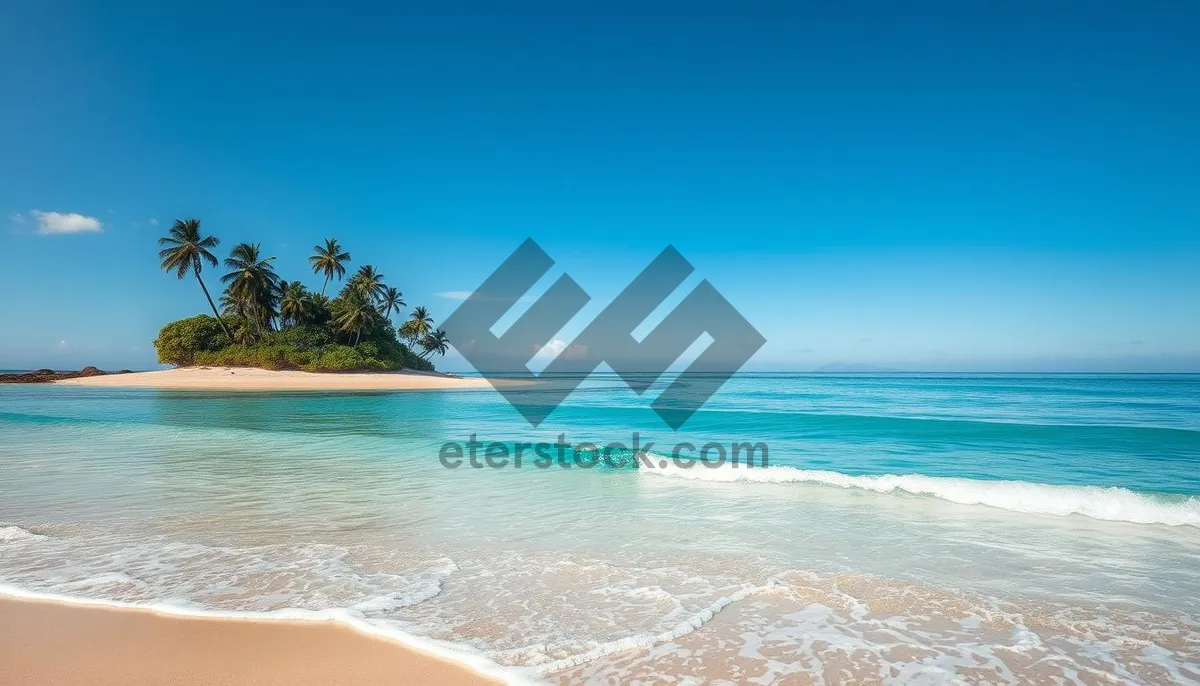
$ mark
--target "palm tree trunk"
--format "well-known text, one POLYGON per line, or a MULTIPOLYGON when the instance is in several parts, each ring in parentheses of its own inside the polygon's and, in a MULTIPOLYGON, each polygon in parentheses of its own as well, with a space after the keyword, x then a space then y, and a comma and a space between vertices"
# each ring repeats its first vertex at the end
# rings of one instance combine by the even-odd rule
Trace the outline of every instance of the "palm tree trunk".
POLYGON ((194 273, 207 299, 210 306, 220 325, 230 342, 233 343, 233 338, 230 332, 218 311, 198 271, 194 273))
POLYGON ((361 336, 361 329, 356 330, 356 336, 354 344, 354 346, 357 346, 360 340, 361 336))
POLYGON ((326 290, 327 285, 330 278, 331 277, 327 274, 326 278, 323 284, 321 295, 324 295, 326 290))
POLYGON ((263 319, 258 303, 252 300, 251 309, 252 317, 255 323, 255 327, 257 331, 259 341, 261 341, 264 336, 263 323, 262 319, 263 319))

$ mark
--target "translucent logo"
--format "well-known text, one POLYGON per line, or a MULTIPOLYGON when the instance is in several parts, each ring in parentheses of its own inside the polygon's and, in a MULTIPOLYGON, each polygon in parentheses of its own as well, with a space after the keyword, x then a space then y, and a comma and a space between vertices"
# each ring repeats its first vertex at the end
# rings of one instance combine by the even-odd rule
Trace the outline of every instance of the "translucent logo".
POLYGON ((449 343, 536 428, 601 364, 606 364, 638 395, 644 394, 682 354, 706 333, 712 341, 650 405, 671 428, 678 429, 766 342, 762 335, 705 279, 649 333, 639 342, 632 333, 695 269, 675 248, 668 246, 572 341, 537 375, 529 370, 529 362, 591 299, 569 275, 564 274, 499 337, 490 330, 521 297, 553 266, 554 262, 531 238, 525 241, 442 323, 449 343))

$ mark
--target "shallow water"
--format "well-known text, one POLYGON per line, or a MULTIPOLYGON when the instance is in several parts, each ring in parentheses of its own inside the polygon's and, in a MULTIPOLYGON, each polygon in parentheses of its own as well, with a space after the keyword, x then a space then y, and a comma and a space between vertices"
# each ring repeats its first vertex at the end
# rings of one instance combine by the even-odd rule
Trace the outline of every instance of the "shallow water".
POLYGON ((593 378, 536 430, 494 392, 356 394, 234 394, 0 385, 0 582, 6 589, 217 613, 334 616, 401 637, 420 637, 504 667, 515 679, 639 683, 1032 683, 1198 683, 1200 670, 1200 376, 745 375, 736 377, 676 434, 615 377, 593 378), (446 469, 438 459, 442 443, 555 441, 629 444, 634 431, 654 445, 638 468, 562 466, 446 469), (673 464, 670 448, 680 443, 767 443, 770 466, 673 464))

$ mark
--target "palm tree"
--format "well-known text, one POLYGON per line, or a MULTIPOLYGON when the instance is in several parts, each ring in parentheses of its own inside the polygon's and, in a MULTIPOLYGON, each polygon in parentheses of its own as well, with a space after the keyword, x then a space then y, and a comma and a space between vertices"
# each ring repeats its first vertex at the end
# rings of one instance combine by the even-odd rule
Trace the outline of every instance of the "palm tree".
POLYGON ((221 306, 221 312, 228 316, 232 316, 243 317, 248 321, 252 319, 250 308, 250 303, 234 296, 227 290, 222 293, 220 300, 221 306))
POLYGON ((160 246, 168 246, 160 251, 161 267, 166 272, 176 272, 178 278, 182 279, 189 272, 194 274, 210 306, 222 329, 232 343, 233 337, 217 309, 201 277, 201 273, 204 261, 215 267, 219 262, 210 250, 219 246, 219 239, 214 236, 200 237, 200 221, 196 219, 180 220, 176 219, 167 236, 161 237, 158 242, 160 246))
POLYGON ((243 301, 246 305, 254 320, 260 334, 270 327, 275 314, 275 305, 279 279, 272 264, 276 257, 262 258, 259 244, 242 243, 235 246, 223 264, 232 271, 221 277, 222 282, 226 284, 232 298, 243 301))
POLYGON ((346 271, 344 264, 350 261, 351 255, 343 250, 336 239, 330 238, 325 240, 325 246, 314 245, 315 254, 308 258, 314 272, 318 274, 323 273, 325 278, 321 292, 323 296, 329 280, 336 275, 339 280, 343 277, 346 271))
POLYGON ((304 285, 298 281, 289 283, 285 281, 280 284, 281 297, 280 302, 280 319, 283 326, 298 324, 307 320, 311 314, 312 308, 312 301, 304 285))
POLYGON ((393 310, 398 311, 406 305, 399 290, 393 287, 389 287, 384 292, 379 302, 379 306, 385 318, 390 319, 390 315, 393 310))
POLYGON ((433 331, 433 319, 429 314, 427 309, 423 306, 417 306, 410 315, 409 319, 403 326, 405 336, 414 341, 419 341, 429 334, 433 331))
POLYGON ((436 352, 444 356, 448 350, 448 341, 445 332, 439 329, 425 336, 422 342, 422 347, 424 351, 421 355, 422 358, 427 358, 436 352))
POLYGON ((384 275, 380 273, 371 265, 362 265, 347 284, 352 286, 359 291, 371 302, 380 302, 388 290, 384 282, 384 275))
POLYGON ((334 317, 334 324, 342 331, 348 334, 353 332, 355 336, 353 345, 357 345, 364 331, 370 331, 375 322, 374 317, 378 316, 365 295, 356 289, 346 289, 349 291, 337 300, 337 311, 334 317))
MULTIPOLYGON (((247 323, 255 320, 249 303, 234 296, 225 289, 220 298, 221 313, 226 317, 235 317, 247 323)), ((243 344, 253 343, 253 331, 250 327, 234 323, 231 328, 233 335, 233 342, 243 344)))
POLYGON ((321 325, 325 324, 331 319, 330 308, 331 301, 327 296, 314 292, 306 292, 306 315, 301 323, 321 325))

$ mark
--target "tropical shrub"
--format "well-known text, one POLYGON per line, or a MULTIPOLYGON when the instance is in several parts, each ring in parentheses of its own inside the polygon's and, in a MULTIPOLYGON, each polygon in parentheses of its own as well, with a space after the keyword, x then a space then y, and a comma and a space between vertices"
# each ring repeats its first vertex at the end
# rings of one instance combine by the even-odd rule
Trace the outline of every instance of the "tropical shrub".
POLYGON ((154 344, 158 352, 159 362, 164 364, 185 365, 192 364, 197 353, 219 350, 228 345, 229 341, 216 318, 208 315, 199 315, 193 317, 172 322, 162 328, 154 344))
POLYGON ((315 360, 311 363, 312 371, 325 372, 352 371, 376 369, 382 370, 391 369, 391 365, 376 358, 366 355, 364 351, 357 347, 334 345, 323 349, 315 360))
MULTIPOLYGON (((333 333, 322 327, 298 325, 282 331, 270 332, 260 344, 229 344, 215 318, 203 315, 171 323, 164 327, 155 343, 158 349, 160 362, 180 366, 211 366, 254 367, 273 370, 299 370, 317 372, 370 371, 409 369, 432 371, 433 365, 396 341, 391 331, 381 328, 355 346, 340 344, 333 333)), ((226 322, 238 330, 251 325, 243 319, 226 316, 226 322)))
POLYGON ((269 333, 265 338, 265 342, 269 344, 288 346, 304 349, 313 349, 335 344, 337 340, 333 333, 326 327, 306 324, 292 326, 283 330, 269 333))

